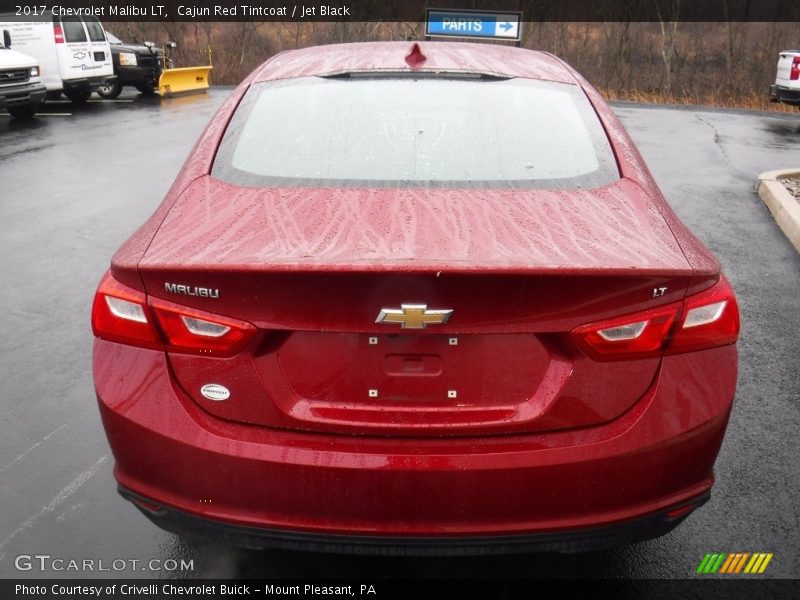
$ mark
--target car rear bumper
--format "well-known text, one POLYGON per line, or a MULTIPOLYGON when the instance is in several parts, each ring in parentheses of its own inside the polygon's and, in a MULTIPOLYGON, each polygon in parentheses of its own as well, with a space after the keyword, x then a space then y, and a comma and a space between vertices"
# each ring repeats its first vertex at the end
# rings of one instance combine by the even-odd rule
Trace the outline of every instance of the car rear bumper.
POLYGON ((770 97, 773 101, 786 103, 792 105, 800 106, 800 88, 792 88, 775 85, 770 85, 770 97))
POLYGON ((10 86, 5 86, 0 89, 0 109, 12 106, 16 106, 32 104, 38 105, 45 100, 47 90, 44 84, 40 82, 33 82, 20 85, 10 86))
POLYGON ((706 498, 713 482, 713 466, 729 417, 735 385, 735 346, 665 358, 655 381, 645 396, 621 417, 601 426, 536 434, 491 437, 406 439, 301 433, 233 423, 209 416, 172 383, 164 353, 96 340, 94 360, 95 380, 102 418, 116 461, 115 474, 125 497, 142 500, 151 519, 168 530, 204 534, 243 545, 338 549, 361 548, 432 553, 542 549, 575 550, 596 548, 652 538, 667 532, 706 498))
POLYGON ((272 549, 378 555, 437 556, 503 554, 534 552, 556 552, 569 553, 595 551, 643 541, 666 534, 676 527, 696 508, 706 503, 710 496, 708 492, 663 512, 605 526, 566 531, 514 535, 456 536, 394 536, 330 534, 243 526, 201 517, 171 508, 152 506, 152 501, 118 485, 120 495, 131 502, 156 525, 173 533, 216 543, 225 543, 255 549, 272 549))

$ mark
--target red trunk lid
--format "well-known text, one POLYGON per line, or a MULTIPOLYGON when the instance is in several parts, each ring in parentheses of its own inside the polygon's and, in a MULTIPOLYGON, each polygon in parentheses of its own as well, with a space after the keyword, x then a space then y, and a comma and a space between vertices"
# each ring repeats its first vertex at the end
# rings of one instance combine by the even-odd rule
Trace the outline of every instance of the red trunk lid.
POLYGON ((397 189, 237 188, 206 176, 190 185, 169 212, 138 267, 149 295, 254 323, 261 331, 246 349, 230 359, 172 353, 170 357, 174 377, 188 395, 210 413, 232 420, 278 427, 359 434, 428 435, 516 432, 578 427, 607 421, 621 414, 646 392, 658 368, 659 358, 600 363, 587 358, 564 335, 580 324, 681 300, 693 272, 664 219, 639 187, 626 179, 595 190, 397 189), (453 311, 448 322, 414 330, 375 321, 382 309, 400 309, 406 303, 453 311), (209 383, 230 389, 227 401, 208 400, 200 392, 209 383), (665 287, 665 293, 654 300, 653 289, 665 287))

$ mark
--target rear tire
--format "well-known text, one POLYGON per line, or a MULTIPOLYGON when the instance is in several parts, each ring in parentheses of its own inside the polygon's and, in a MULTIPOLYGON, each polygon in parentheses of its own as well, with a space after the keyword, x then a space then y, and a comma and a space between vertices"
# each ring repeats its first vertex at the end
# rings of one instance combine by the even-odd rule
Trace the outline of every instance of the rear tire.
POLYGON ((91 94, 91 90, 85 89, 81 89, 79 90, 73 90, 64 92, 67 98, 74 103, 79 104, 85 103, 89 98, 91 94))
POLYGON ((155 90, 154 88, 150 86, 146 86, 142 85, 143 86, 136 86, 136 88, 142 95, 147 96, 154 96, 155 94, 155 90))
POLYGON ((118 79, 111 83, 100 86, 96 91, 98 95, 102 98, 107 99, 113 99, 117 98, 120 94, 122 90, 122 86, 118 79))
POLYGON ((38 104, 29 104, 26 105, 7 107, 7 110, 12 117, 22 120, 29 120, 34 117, 40 105, 38 104))

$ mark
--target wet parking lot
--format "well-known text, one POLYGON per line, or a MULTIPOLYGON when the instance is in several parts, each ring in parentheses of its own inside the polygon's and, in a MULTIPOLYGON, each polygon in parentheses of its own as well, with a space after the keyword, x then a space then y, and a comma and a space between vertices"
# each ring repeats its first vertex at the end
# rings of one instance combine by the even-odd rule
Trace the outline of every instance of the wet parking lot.
POLYGON ((0 577, 339 577, 661 577, 690 578, 706 552, 770 552, 775 554, 764 576, 800 578, 800 465, 800 351, 800 256, 782 234, 752 188, 762 171, 800 166, 800 116, 624 105, 614 105, 679 217, 716 253, 737 293, 742 316, 739 385, 732 419, 717 464, 717 482, 710 502, 669 535, 650 542, 618 550, 580 555, 527 555, 481 558, 376 558, 266 551, 258 552, 189 543, 156 528, 116 494, 112 459, 101 426, 92 388, 90 310, 94 290, 114 251, 158 205, 198 135, 230 90, 214 89, 210 94, 162 101, 125 93, 117 102, 97 101, 78 108, 67 102, 47 104, 43 115, 29 123, 19 123, 0 113, 0 258, 3 280, 0 290, 3 310, 0 417, 0 577), (17 558, 38 555, 69 560, 119 561, 111 572, 55 571, 49 563, 17 558))

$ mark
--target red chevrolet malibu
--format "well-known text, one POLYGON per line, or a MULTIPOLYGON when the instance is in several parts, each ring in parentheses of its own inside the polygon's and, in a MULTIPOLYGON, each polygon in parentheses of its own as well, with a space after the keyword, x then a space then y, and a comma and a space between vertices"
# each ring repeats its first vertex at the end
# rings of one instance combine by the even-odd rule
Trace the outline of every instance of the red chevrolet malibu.
POLYGON ((237 88, 211 121, 157 212, 118 250, 97 291, 93 305, 94 381, 120 493, 164 529, 249 546, 387 553, 460 553, 591 549, 636 542, 668 532, 708 499, 735 392, 739 322, 736 299, 713 254, 675 217, 620 122, 594 89, 568 65, 549 54, 493 45, 397 42, 335 45, 285 52, 264 63, 237 88))

